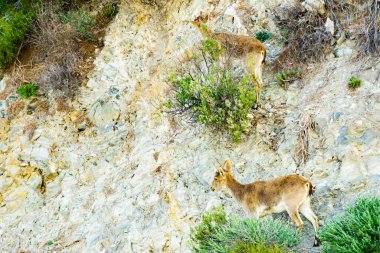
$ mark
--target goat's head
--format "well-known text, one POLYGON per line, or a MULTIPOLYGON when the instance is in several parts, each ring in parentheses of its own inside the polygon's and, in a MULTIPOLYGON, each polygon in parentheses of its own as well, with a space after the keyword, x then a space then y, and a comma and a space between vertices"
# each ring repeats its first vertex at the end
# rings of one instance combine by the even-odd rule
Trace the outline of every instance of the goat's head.
POLYGON ((215 173, 214 179, 212 184, 211 186, 211 190, 213 191, 217 191, 221 190, 222 187, 226 185, 227 181, 227 175, 230 174, 232 165, 231 164, 230 160, 226 160, 217 170, 215 173))
POLYGON ((207 23, 208 19, 208 15, 207 14, 204 18, 202 15, 202 12, 201 15, 197 17, 192 21, 189 22, 199 29, 201 29, 203 24, 207 23))

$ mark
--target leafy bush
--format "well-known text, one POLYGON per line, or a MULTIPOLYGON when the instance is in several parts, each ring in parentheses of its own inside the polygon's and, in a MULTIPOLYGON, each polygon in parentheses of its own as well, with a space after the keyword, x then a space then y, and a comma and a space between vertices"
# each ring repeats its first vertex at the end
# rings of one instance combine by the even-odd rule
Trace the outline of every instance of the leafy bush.
POLYGON ((361 253, 376 253, 380 252, 380 199, 375 197, 368 198, 359 199, 355 205, 349 208, 345 214, 330 221, 319 233, 322 243, 324 252, 333 253, 346 253, 350 252, 361 253))
POLYGON ((348 86, 351 89, 355 89, 361 86, 362 81, 354 76, 352 76, 349 81, 348 86))
POLYGON ((78 8, 78 10, 74 11, 71 10, 66 13, 60 12, 59 16, 64 23, 69 23, 74 26, 77 32, 85 39, 90 41, 94 40, 94 36, 92 30, 91 32, 91 27, 95 27, 96 23, 95 19, 91 16, 89 12, 86 11, 82 8, 78 8))
POLYGON ((103 11, 103 16, 106 18, 110 19, 114 17, 118 12, 119 11, 118 6, 116 3, 107 3, 104 8, 103 11))
POLYGON ((293 69, 283 70, 277 73, 276 78, 275 80, 278 85, 283 88, 286 89, 289 85, 291 83, 298 79, 300 79, 302 75, 302 71, 301 68, 295 68, 293 69))
POLYGON ((264 42, 271 38, 274 35, 271 33, 269 33, 265 31, 260 31, 256 33, 255 37, 262 42, 264 42))
POLYGON ((215 253, 224 252, 258 252, 275 253, 282 252, 297 244, 297 232, 281 221, 277 221, 270 218, 266 219, 241 219, 234 217, 227 219, 224 211, 220 207, 212 212, 204 214, 202 222, 192 230, 191 243, 193 252, 211 252, 215 253))
POLYGON ((22 98, 27 99, 28 99, 34 96, 37 96, 38 86, 36 84, 32 83, 27 83, 19 86, 17 90, 17 94, 19 94, 22 98))
POLYGON ((5 68, 14 61, 20 48, 21 43, 23 42, 27 32, 28 32, 34 13, 30 10, 25 7, 17 11, 16 8, 8 7, 0 19, 0 68, 5 68))
POLYGON ((191 117, 206 125, 210 125, 219 129, 225 129, 230 133, 234 141, 240 141, 242 133, 247 133, 251 126, 250 112, 256 101, 256 89, 253 84, 255 81, 249 74, 242 77, 237 76, 229 67, 229 63, 222 63, 220 55, 222 49, 220 48, 215 40, 205 40, 199 54, 195 56, 191 64, 188 69, 184 69, 183 74, 175 73, 168 79, 173 85, 175 92, 174 99, 167 102, 166 106, 173 112, 182 114, 187 111, 191 112, 191 117))

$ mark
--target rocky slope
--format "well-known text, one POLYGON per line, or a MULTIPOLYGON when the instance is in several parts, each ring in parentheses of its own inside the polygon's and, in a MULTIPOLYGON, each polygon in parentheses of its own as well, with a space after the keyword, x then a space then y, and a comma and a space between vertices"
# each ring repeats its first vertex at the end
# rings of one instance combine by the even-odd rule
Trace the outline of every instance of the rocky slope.
MULTIPOLYGON (((239 206, 227 195, 208 191, 214 172, 220 162, 228 158, 232 160, 236 177, 243 182, 259 179, 265 179, 296 172, 311 178, 316 187, 313 205, 322 223, 343 210, 359 196, 380 195, 380 100, 379 63, 368 67, 347 57, 356 51, 348 42, 336 50, 342 52, 327 57, 325 62, 310 66, 302 82, 295 83, 286 91, 271 83, 273 79, 267 70, 265 97, 261 110, 264 116, 259 119, 252 134, 241 143, 235 145, 227 137, 198 125, 190 124, 180 119, 172 119, 165 114, 160 113, 159 106, 167 95, 168 84, 164 80, 187 49, 193 48, 194 43, 201 40, 199 33, 186 21, 203 11, 217 13, 213 25, 217 29, 244 34, 253 34, 255 28, 250 20, 255 19, 267 27, 277 29, 267 10, 279 8, 282 1, 250 1, 234 4, 227 1, 184 1, 176 0, 169 3, 162 1, 124 2, 106 37, 105 46, 98 55, 87 85, 82 88, 69 113, 56 113, 42 117, 33 132, 28 127, 38 115, 24 113, 8 122, 5 101, 0 101, 3 117, 0 121, 0 243, 2 252, 42 252, 57 249, 67 252, 188 252, 189 228, 197 224, 203 212, 221 204, 230 213, 245 215, 239 206), (310 156, 306 165, 297 169, 294 156, 299 130, 299 122, 302 115, 312 115, 316 130, 310 130, 310 156), (347 81, 354 74, 363 80, 362 86, 355 91, 347 90, 347 81)), ((311 226, 308 222, 303 245, 312 246, 311 226)), ((268 45, 271 55, 276 56, 276 46, 268 45)), ((0 91, 7 82, 1 81, 0 91)))

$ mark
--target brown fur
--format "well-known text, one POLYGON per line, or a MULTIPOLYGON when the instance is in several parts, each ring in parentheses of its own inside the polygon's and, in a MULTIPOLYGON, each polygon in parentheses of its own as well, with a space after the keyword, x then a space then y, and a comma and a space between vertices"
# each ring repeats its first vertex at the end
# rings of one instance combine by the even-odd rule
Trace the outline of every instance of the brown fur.
MULTIPOLYGON (((311 182, 302 176, 294 174, 286 176, 280 177, 265 181, 257 181, 247 184, 241 184, 231 175, 232 165, 230 161, 226 160, 216 172, 214 178, 211 188, 214 191, 219 190, 223 187, 228 189, 233 196, 244 208, 250 214, 257 218, 262 217, 268 214, 286 211, 298 227, 299 233, 302 229, 303 223, 299 215, 300 211, 312 224, 317 235, 318 227, 318 219, 312 210, 310 203, 313 190, 313 186, 311 182)), ((315 245, 319 244, 316 236, 316 241, 315 245)))
POLYGON ((257 95, 257 103, 260 97, 263 85, 262 77, 262 73, 266 58, 267 52, 265 47, 262 42, 255 38, 243 35, 238 35, 226 33, 216 33, 212 32, 204 25, 208 20, 208 16, 205 17, 199 16, 193 21, 190 21, 201 33, 204 37, 216 40, 216 41, 228 51, 230 55, 236 58, 241 58, 245 61, 247 69, 250 73, 257 81, 258 88, 257 95))

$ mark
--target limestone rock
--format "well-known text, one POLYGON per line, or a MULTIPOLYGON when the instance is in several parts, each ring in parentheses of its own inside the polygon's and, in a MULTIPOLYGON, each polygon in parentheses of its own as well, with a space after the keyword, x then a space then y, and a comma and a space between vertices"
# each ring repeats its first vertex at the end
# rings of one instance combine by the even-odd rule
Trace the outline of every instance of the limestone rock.
POLYGON ((114 123, 118 118, 120 114, 120 110, 118 106, 114 102, 108 101, 110 102, 98 101, 93 107, 90 112, 89 116, 91 120, 96 126, 101 127, 106 127, 109 125, 114 123))
POLYGON ((332 34, 330 35, 334 35, 335 31, 334 22, 329 18, 327 18, 326 21, 325 25, 327 33, 328 32, 332 34))
POLYGON ((320 0, 304 0, 306 1, 302 2, 302 6, 308 11, 313 12, 317 12, 322 15, 325 14, 326 10, 325 6, 324 1, 320 0))

